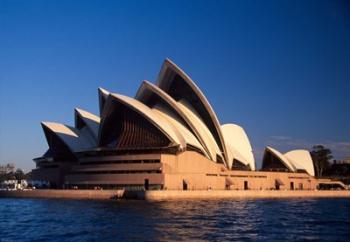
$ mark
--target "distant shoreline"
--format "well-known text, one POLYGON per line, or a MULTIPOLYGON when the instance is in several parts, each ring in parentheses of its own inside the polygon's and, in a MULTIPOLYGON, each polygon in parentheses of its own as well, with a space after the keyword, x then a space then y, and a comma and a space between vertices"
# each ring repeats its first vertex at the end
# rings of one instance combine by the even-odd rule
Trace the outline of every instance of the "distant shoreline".
POLYGON ((132 199, 152 201, 162 201, 173 200, 194 199, 198 200, 217 199, 274 199, 297 198, 350 198, 350 191, 348 190, 333 191, 315 190, 298 190, 300 191, 282 190, 277 191, 275 190, 210 190, 184 191, 170 190, 126 192, 122 190, 64 190, 44 189, 42 190, 30 190, 4 191, 0 191, 0 198, 33 198, 56 199, 80 199, 101 200, 124 199, 132 199))

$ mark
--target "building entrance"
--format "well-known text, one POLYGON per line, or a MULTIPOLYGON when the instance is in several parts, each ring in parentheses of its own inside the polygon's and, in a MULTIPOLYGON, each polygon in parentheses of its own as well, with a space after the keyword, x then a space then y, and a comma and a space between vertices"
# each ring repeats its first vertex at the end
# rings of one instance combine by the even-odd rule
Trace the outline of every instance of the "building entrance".
POLYGON ((147 190, 149 190, 149 179, 145 179, 144 185, 144 189, 147 190))
POLYGON ((290 182, 290 190, 294 190, 294 182, 290 182))
POLYGON ((183 181, 183 190, 188 190, 188 185, 186 181, 184 179, 183 181))

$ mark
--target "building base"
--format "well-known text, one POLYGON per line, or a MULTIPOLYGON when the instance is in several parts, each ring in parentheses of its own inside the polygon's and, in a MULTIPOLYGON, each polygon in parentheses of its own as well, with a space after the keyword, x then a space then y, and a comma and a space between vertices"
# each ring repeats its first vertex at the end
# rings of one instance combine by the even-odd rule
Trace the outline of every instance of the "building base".
POLYGON ((20 190, 14 191, 0 191, 0 198, 28 198, 51 199, 78 199, 101 200, 124 199, 132 199, 152 201, 183 200, 189 200, 228 199, 266 199, 313 198, 350 198, 350 190, 334 191, 321 191, 317 190, 307 191, 301 191, 281 190, 277 191, 263 190, 231 190, 187 191, 179 191, 174 190, 170 191, 161 190, 157 191, 134 191, 112 190, 68 190, 46 189, 40 190, 30 190, 24 191, 20 190))

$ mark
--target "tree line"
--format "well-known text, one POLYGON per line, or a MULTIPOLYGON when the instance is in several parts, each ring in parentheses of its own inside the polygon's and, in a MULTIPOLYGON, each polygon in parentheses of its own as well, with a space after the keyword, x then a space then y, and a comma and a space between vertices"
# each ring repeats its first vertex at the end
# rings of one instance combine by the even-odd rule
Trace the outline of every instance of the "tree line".
POLYGON ((328 148, 327 148, 322 145, 317 145, 313 146, 311 151, 311 155, 314 165, 315 173, 316 177, 321 177, 328 176, 326 177, 339 176, 350 176, 350 164, 342 164, 332 163, 333 158, 332 151, 328 148))
POLYGON ((6 180, 19 180, 28 179, 30 174, 28 172, 27 174, 23 172, 23 170, 19 168, 16 169, 14 164, 10 163, 3 165, 0 164, 0 182, 2 182, 6 180))

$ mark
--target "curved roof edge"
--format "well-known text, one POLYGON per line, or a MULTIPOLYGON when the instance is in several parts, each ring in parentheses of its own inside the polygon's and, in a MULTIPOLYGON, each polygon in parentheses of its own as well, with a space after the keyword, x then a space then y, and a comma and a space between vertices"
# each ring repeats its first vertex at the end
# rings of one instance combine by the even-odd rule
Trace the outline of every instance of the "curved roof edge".
POLYGON ((78 152, 90 149, 91 148, 95 145, 92 141, 77 129, 74 128, 63 124, 51 122, 41 122, 41 125, 49 130, 53 133, 69 148, 71 152, 78 152))
MULTIPOLYGON (((173 113, 162 105, 157 104, 151 108, 153 112, 154 112, 167 121, 170 126, 172 127, 175 132, 181 143, 181 147, 184 151, 187 146, 187 144, 191 144, 198 148, 199 149, 203 150, 203 148, 198 142, 192 134, 192 137, 197 141, 197 145, 193 142, 188 141, 191 139, 186 132, 186 130, 190 133, 185 127, 181 125, 179 121, 176 118, 173 113)), ((204 152, 206 151, 201 151, 204 152)))
POLYGON ((169 95, 157 86, 145 80, 142 84, 138 90, 136 95, 135 98, 142 102, 143 102, 146 94, 146 89, 150 92, 155 94, 163 100, 170 106, 171 106, 176 113, 178 115, 184 120, 191 130, 200 143, 205 152, 206 155, 209 159, 214 160, 214 159, 210 154, 208 144, 206 144, 206 143, 198 130, 198 128, 193 122, 190 117, 187 116, 179 106, 177 102, 169 95))
POLYGON ((102 116, 103 108, 108 97, 110 93, 110 92, 105 89, 104 89, 100 87, 98 88, 99 104, 100 116, 102 116))
POLYGON ((279 159, 282 161, 282 162, 290 171, 295 172, 296 170, 296 169, 293 165, 289 160, 287 157, 286 157, 281 153, 275 149, 271 147, 267 146, 265 150, 265 154, 266 152, 270 152, 274 155, 279 159))
MULTIPOLYGON (((135 111, 144 117, 159 130, 174 144, 172 145, 181 145, 181 141, 179 137, 177 135, 172 126, 169 125, 166 120, 165 120, 155 112, 147 106, 139 101, 133 98, 132 98, 122 95, 114 93, 111 93, 108 98, 106 104, 112 103, 116 101, 116 102, 120 103, 129 108, 135 111)), ((103 123, 104 121, 102 120, 100 132, 101 135, 101 129, 103 129, 103 123)), ((106 118, 108 117, 104 117, 102 118, 106 118)))
POLYGON ((218 162, 223 162, 226 167, 228 167, 226 162, 222 157, 222 153, 215 139, 209 129, 202 120, 203 119, 199 118, 194 109, 185 99, 181 99, 178 103, 178 105, 180 108, 191 121, 198 131, 199 131, 200 137, 202 137, 206 146, 208 149, 209 154, 211 158, 211 160, 218 162))
MULTIPOLYGON (((221 126, 221 129, 226 143, 226 147, 229 149, 234 149, 231 153, 230 155, 233 156, 239 152, 240 159, 237 159, 242 162, 246 165, 250 165, 251 170, 255 170, 256 169, 254 156, 253 153, 251 144, 248 137, 246 133, 242 127, 238 125, 229 123, 230 124, 225 124, 221 126)), ((229 157, 229 161, 231 166, 232 166, 232 162, 234 158, 238 158, 236 157, 229 157)))
POLYGON ((229 169, 233 170, 233 160, 235 159, 239 161, 246 166, 249 165, 252 171, 255 168, 250 166, 252 165, 243 157, 243 156, 239 151, 229 144, 226 144, 228 148, 228 154, 230 159, 230 165, 229 169))
MULTIPOLYGON (((162 85, 162 83, 166 81, 165 78, 164 80, 167 69, 169 68, 182 77, 185 82, 190 86, 194 93, 201 101, 206 110, 211 118, 213 124, 215 128, 215 134, 213 135, 222 151, 226 165, 228 166, 227 158, 227 150, 223 136, 221 132, 220 124, 217 117, 210 104, 202 92, 199 88, 187 74, 173 62, 169 59, 167 58, 164 62, 163 64, 157 80, 157 84, 160 88, 162 85), (217 139, 216 137, 218 137, 218 141, 217 139)), ((211 132, 213 132, 212 129, 211 132)))
POLYGON ((308 150, 304 150, 300 149, 301 150, 293 150, 288 152, 283 155, 286 156, 298 170, 305 170, 309 175, 314 176, 315 176, 315 172, 312 158, 310 153, 308 150))
POLYGON ((79 118, 84 122, 88 129, 89 129, 90 133, 95 140, 97 142, 99 127, 100 121, 100 117, 97 116, 91 113, 81 109, 77 108, 75 108, 75 127, 79 129, 79 118))

